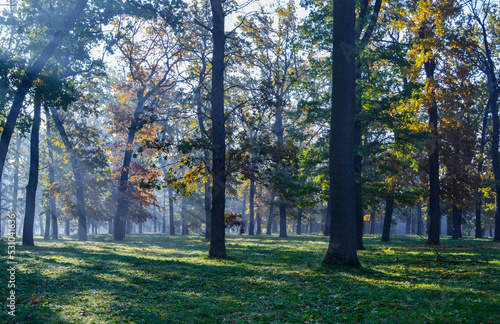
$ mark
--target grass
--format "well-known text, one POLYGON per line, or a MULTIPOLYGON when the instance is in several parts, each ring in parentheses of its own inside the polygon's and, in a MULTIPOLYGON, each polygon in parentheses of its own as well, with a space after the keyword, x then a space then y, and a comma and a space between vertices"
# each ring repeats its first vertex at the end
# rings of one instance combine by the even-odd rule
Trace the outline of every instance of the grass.
MULTIPOLYGON (((16 317, 8 316, 5 297, 1 306, 0 323, 274 323, 324 323, 381 322, 442 323, 449 322, 500 323, 500 245, 487 240, 463 239, 455 242, 443 237, 438 261, 434 249, 425 246, 422 238, 397 236, 392 238, 392 242, 382 244, 378 236, 365 238, 366 251, 359 251, 362 269, 330 268, 320 266, 327 247, 327 238, 307 235, 281 239, 275 236, 247 237, 229 236, 226 242, 230 257, 225 260, 207 258, 208 244, 197 236, 166 236, 157 234, 129 235, 123 243, 115 243, 109 235, 90 236, 90 241, 81 243, 72 239, 64 239, 57 242, 36 240, 36 247, 28 248, 17 246, 16 296, 17 300, 16 317)), ((6 284, 6 271, 1 271, 2 293, 7 297, 6 284)), ((0 244, 5 257, 7 250, 5 237, 0 244)), ((1 267, 7 269, 6 260, 4 256, 1 267)))

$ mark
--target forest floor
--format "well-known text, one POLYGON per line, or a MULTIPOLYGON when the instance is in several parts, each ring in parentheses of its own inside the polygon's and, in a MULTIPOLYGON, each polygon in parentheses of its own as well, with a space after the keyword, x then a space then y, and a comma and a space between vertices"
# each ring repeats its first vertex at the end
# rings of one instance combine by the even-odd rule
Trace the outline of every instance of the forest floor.
POLYGON ((37 239, 35 248, 16 247, 16 317, 7 315, 7 247, 5 237, 0 243, 2 252, 1 269, 2 298, 0 323, 283 323, 350 323, 357 322, 442 323, 451 322, 500 323, 500 246, 489 239, 462 239, 454 241, 445 236, 437 251, 425 245, 425 238, 394 236, 391 243, 381 243, 379 235, 365 237, 366 251, 359 251, 362 269, 328 268, 320 265, 329 243, 326 237, 308 235, 298 236, 294 235, 281 239, 274 235, 253 237, 232 235, 227 238, 228 260, 218 260, 207 257, 208 245, 200 236, 169 236, 158 234, 129 235, 122 243, 115 243, 110 235, 91 235, 89 241, 83 243, 67 238, 54 242, 37 239))

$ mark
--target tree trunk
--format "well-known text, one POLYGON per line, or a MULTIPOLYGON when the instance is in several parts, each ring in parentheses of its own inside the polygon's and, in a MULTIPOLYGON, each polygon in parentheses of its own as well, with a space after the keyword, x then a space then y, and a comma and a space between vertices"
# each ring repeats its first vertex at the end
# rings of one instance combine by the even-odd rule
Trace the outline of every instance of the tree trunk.
MULTIPOLYGON (((480 187, 479 184, 476 188, 476 196, 477 198, 475 208, 476 217, 475 222, 475 238, 483 238, 482 227, 482 221, 481 217, 482 211, 482 193, 479 191, 480 187)), ((485 108, 482 125, 480 145, 479 152, 480 155, 483 155, 487 139, 486 138, 486 133, 488 125, 488 121, 490 101, 489 100, 485 108)), ((481 176, 483 168, 484 158, 480 158, 477 168, 477 172, 478 176, 481 176)))
POLYGON ((108 234, 113 234, 114 232, 113 225, 113 221, 109 221, 108 224, 108 234))
POLYGON ((375 231, 376 215, 375 211, 372 210, 371 214, 370 215, 370 221, 369 234, 373 235, 375 231))
POLYGON ((213 171, 211 222, 212 226, 209 255, 216 258, 226 258, 225 233, 225 191, 226 181, 225 158, 226 147, 225 146, 225 126, 224 103, 224 78, 225 44, 226 36, 224 32, 224 13, 221 0, 210 0, 212 12, 212 27, 213 47, 212 70, 212 85, 211 94, 212 110, 211 114, 212 126, 212 138, 214 146, 212 154, 212 173, 213 171))
MULTIPOLYGON (((250 181, 249 202, 249 226, 248 235, 254 235, 255 224, 254 221, 254 212, 255 192, 255 182, 253 178, 250 181)), ((254 167, 253 162, 252 164, 252 170, 254 167)))
MULTIPOLYGON (((211 191, 210 176, 208 180, 204 185, 204 199, 205 219, 206 223, 205 238, 206 241, 209 241, 211 236, 211 200, 212 202, 211 195, 211 191)), ((208 165, 209 159, 209 152, 207 151, 206 150, 204 154, 207 165, 208 165)), ((208 173, 208 168, 206 169, 207 173, 208 173)))
POLYGON ((75 151, 72 143, 69 139, 63 125, 58 116, 57 110, 52 107, 51 112, 52 118, 64 144, 66 152, 69 156, 73 174, 75 181, 75 194, 77 203, 78 223, 78 233, 79 241, 87 241, 87 226, 85 196, 83 177, 81 173, 79 159, 75 151))
POLYGON ((45 231, 44 240, 48 240, 50 239, 50 235, 51 219, 50 211, 46 211, 45 214, 45 231))
POLYGON ((26 96, 35 81, 47 62, 51 57, 63 39, 69 32, 84 9, 86 7, 88 0, 79 0, 65 22, 62 29, 56 32, 51 40, 44 49, 35 62, 27 72, 25 78, 23 78, 17 90, 3 130, 0 140, 0 183, 2 183, 2 177, 8 150, 13 131, 22 107, 26 96))
POLYGON ((266 235, 271 235, 272 233, 272 226, 274 218, 273 215, 274 210, 275 192, 272 192, 271 195, 271 199, 269 207, 269 213, 268 218, 266 231, 266 235))
POLYGON ((497 197, 500 197, 500 171, 499 144, 499 137, 500 131, 498 109, 498 94, 499 90, 497 89, 490 94, 492 118, 493 124, 492 142, 492 146, 491 150, 493 171, 495 182, 495 190, 497 199, 495 199, 495 228, 494 241, 500 241, 500 199, 497 197))
POLYGON ((166 190, 163 190, 163 202, 162 219, 162 233, 166 233, 166 190))
POLYGON ((423 224, 422 217, 422 204, 423 203, 419 202, 417 208, 417 235, 421 235, 423 234, 422 231, 423 224))
MULTIPOLYGON (((355 197, 356 226, 357 248, 359 250, 366 250, 363 244, 363 219, 362 196, 362 184, 361 180, 362 174, 362 164, 363 156, 360 154, 355 154, 354 160, 355 166, 355 197)), ((355 118, 355 122, 354 133, 355 135, 354 144, 356 148, 360 148, 362 143, 362 126, 361 121, 355 118)), ((361 100, 358 100, 356 112, 357 113, 361 111, 361 100)))
POLYGON ((410 235, 411 234, 412 224, 412 212, 411 209, 408 213, 408 215, 406 217, 405 229, 405 233, 406 235, 410 235))
POLYGON ((170 235, 175 235, 175 229, 174 210, 173 191, 171 187, 171 186, 168 187, 169 201, 169 225, 170 235))
POLYGON ((181 218, 182 228, 182 235, 188 235, 189 233, 188 229, 187 212, 187 200, 184 196, 182 199, 181 206, 181 214, 182 220, 181 218))
POLYGON ((39 134, 41 115, 41 104, 39 95, 35 93, 34 102, 34 116, 31 134, 30 155, 30 164, 28 184, 26 188, 26 200, 25 215, 23 229, 23 236, 22 240, 24 246, 34 246, 34 242, 33 235, 35 215, 36 199, 36 194, 38 182, 39 170, 39 134))
POLYGON ((394 199, 387 199, 386 202, 385 213, 384 218, 383 231, 381 241, 385 242, 389 242, 390 240, 390 233, 392 225, 392 217, 393 213, 394 199))
POLYGON ((69 237, 70 235, 70 222, 69 220, 65 222, 65 235, 69 237))
POLYGON ((302 222, 303 210, 301 209, 299 209, 297 219, 297 229, 296 233, 297 235, 301 235, 302 233, 302 222))
POLYGON ((452 211, 452 239, 457 239, 462 238, 461 224, 462 220, 462 209, 457 208, 457 206, 453 204, 452 211))
MULTIPOLYGON (((141 234, 143 233, 143 223, 141 222, 139 222, 138 227, 139 225, 138 233, 141 234)), ((156 223, 155 226, 154 232, 156 232, 156 223)))
POLYGON ((13 219, 14 225, 13 232, 14 238, 17 234, 17 213, 18 203, 19 181, 19 162, 20 150, 22 142, 22 139, 20 135, 18 139, 17 138, 16 149, 14 171, 13 187, 12 208, 12 212, 15 216, 13 219))
POLYGON ((286 203, 283 198, 284 197, 280 196, 279 201, 279 224, 280 232, 279 237, 287 237, 287 232, 286 207, 286 203))
MULTIPOLYGON (((48 121, 49 117, 46 113, 47 122, 46 120, 46 130, 47 142, 48 154, 49 160, 48 165, 49 181, 50 185, 54 185, 55 181, 55 177, 54 166, 55 163, 53 155, 53 151, 51 130, 51 126, 48 121)), ((57 209, 55 197, 56 196, 52 195, 49 198, 49 214, 51 218, 52 228, 52 240, 59 240, 58 224, 57 209)))
MULTIPOLYGON (((428 109, 428 122, 431 132, 431 143, 428 157, 429 163, 429 209, 428 216, 429 218, 428 245, 440 245, 440 223, 441 219, 440 210, 440 191, 439 168, 439 151, 438 128, 438 109, 434 91, 432 89, 431 92, 432 99, 429 100, 428 109)), ((426 74, 427 82, 430 83, 434 82, 434 72, 436 67, 436 63, 434 59, 429 59, 424 63, 424 67, 426 74)))
POLYGON ((332 69, 333 73, 332 80, 332 104, 330 142, 330 191, 331 213, 331 229, 328 249, 323 264, 336 264, 348 266, 360 266, 357 254, 355 177, 354 172, 354 153, 355 69, 355 2, 348 0, 338 0, 334 2, 333 15, 333 38, 332 69))

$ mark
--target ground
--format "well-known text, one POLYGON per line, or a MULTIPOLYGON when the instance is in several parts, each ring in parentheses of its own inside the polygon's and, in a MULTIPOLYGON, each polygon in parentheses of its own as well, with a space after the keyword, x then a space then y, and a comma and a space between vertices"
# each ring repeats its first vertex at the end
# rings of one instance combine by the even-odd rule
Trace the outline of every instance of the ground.
MULTIPOLYGON (((170 236, 158 234, 129 235, 122 243, 115 243, 110 235, 89 235, 89 242, 80 243, 73 238, 55 242, 36 239, 36 247, 28 248, 17 246, 16 298, 16 317, 7 314, 6 297, 2 297, 0 322, 5 323, 294 323, 412 322, 439 323, 451 322, 500 323, 500 246, 489 239, 463 239, 456 241, 444 237, 438 250, 425 246, 425 238, 394 236, 391 243, 382 243, 377 235, 364 238, 367 251, 359 251, 362 269, 331 268, 320 266, 329 242, 326 237, 309 235, 280 238, 276 236, 229 236, 227 242, 229 258, 223 261, 207 257, 208 245, 200 236, 170 236)), ((6 241, 3 237, 0 247, 3 252, 2 269, 8 269, 6 241)), ((7 296, 7 271, 2 271, 2 295, 7 296)))

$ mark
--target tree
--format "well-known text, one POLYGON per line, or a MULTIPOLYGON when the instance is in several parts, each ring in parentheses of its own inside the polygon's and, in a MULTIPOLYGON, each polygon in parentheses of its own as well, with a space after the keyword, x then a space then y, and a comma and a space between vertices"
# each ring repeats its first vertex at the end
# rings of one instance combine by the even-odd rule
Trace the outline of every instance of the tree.
POLYGON ((332 104, 330 150, 330 190, 331 212, 331 232, 328 249, 323 264, 330 265, 360 266, 357 254, 356 233, 354 159, 354 128, 355 92, 355 2, 347 0, 335 0, 333 8, 333 21, 332 80, 332 104))
POLYGON ((9 145, 14 129, 17 120, 24 102, 25 98, 33 84, 66 35, 73 27, 76 21, 87 5, 88 0, 79 0, 72 11, 68 16, 62 27, 54 33, 52 40, 47 45, 30 68, 28 69, 26 74, 19 85, 14 97, 0 140, 0 184, 2 178, 4 167, 9 145))
POLYGON ((136 92, 136 103, 132 118, 128 127, 126 147, 121 168, 118 189, 118 200, 114 226, 114 240, 123 240, 125 236, 125 226, 130 202, 126 194, 128 186, 129 172, 134 150, 133 146, 136 133, 144 124, 149 109, 154 109, 154 98, 164 92, 172 89, 176 82, 173 75, 176 67, 180 60, 181 49, 175 37, 173 29, 169 27, 169 22, 165 21, 160 17, 154 17, 154 21, 124 18, 115 20, 116 36, 118 40, 117 45, 123 57, 129 68, 128 75, 131 81, 131 90, 136 92), (143 29, 148 37, 142 36, 143 29))

